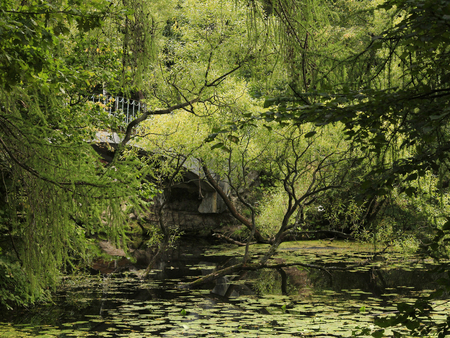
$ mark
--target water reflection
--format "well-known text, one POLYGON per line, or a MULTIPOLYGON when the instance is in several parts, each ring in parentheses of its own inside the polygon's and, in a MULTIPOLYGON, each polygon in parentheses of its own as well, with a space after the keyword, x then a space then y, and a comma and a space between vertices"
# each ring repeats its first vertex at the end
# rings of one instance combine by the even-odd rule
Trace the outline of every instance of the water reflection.
MULTIPOLYGON (((100 274, 67 278, 57 295, 55 303, 15 314, 5 321, 15 325, 0 325, 0 337, 4 334, 5 327, 32 335, 44 332, 50 325, 53 331, 49 336, 65 337, 70 335, 119 337, 136 335, 140 337, 153 336, 239 337, 284 335, 293 336, 347 336, 359 326, 370 324, 375 316, 386 311, 392 311, 399 299, 414 299, 420 290, 434 287, 433 281, 436 277, 427 272, 427 266, 406 261, 401 266, 400 261, 378 262, 371 266, 361 266, 349 271, 325 271, 296 266, 250 271, 223 277, 197 290, 179 290, 178 284, 207 274, 218 268, 234 264, 239 261, 239 257, 218 254, 214 255, 206 254, 197 246, 184 245, 178 250, 170 250, 156 262, 149 280, 140 280, 138 268, 131 265, 129 270, 116 274, 100 274), (359 313, 362 307, 368 311, 364 314, 359 313)), ((278 263, 290 259, 300 259, 308 264, 343 265, 342 257, 336 260, 338 252, 331 252, 289 250, 276 258, 278 263)), ((346 260, 365 259, 370 253, 359 253, 353 255, 346 253, 346 260)), ((446 312, 450 308, 445 301, 441 306, 446 312)))

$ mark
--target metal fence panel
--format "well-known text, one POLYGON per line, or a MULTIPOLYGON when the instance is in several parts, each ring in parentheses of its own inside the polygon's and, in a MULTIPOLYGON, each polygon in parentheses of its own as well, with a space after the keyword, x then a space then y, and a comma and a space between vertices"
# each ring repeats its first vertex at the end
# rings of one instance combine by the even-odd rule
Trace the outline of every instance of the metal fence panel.
POLYGON ((122 117, 125 124, 127 124, 138 117, 142 111, 146 110, 146 105, 138 100, 134 100, 126 98, 119 96, 115 96, 99 94, 100 95, 93 95, 88 98, 88 100, 94 103, 101 102, 104 106, 104 110, 110 114, 118 117, 122 117))

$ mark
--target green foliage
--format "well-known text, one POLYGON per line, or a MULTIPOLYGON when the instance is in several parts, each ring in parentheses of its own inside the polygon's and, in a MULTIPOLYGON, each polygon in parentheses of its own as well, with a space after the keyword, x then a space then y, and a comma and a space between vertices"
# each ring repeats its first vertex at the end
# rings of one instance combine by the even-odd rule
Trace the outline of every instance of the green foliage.
MULTIPOLYGON (((430 313, 432 308, 428 300, 423 299, 419 299, 413 304, 401 303, 397 304, 397 307, 399 314, 389 318, 380 318, 375 321, 376 324, 381 327, 394 327, 399 324, 404 325, 412 336, 418 336, 422 337, 431 333, 436 330, 428 325, 424 325, 423 321, 427 319, 430 320, 430 313)), ((438 326, 438 337, 445 337, 449 332, 447 323, 438 326)), ((401 337, 402 334, 393 330, 394 336, 401 337)))
MULTIPOLYGON (((390 203, 394 210, 405 209, 401 214, 389 213, 389 206, 385 214, 374 223, 374 236, 379 232, 384 232, 385 237, 395 235, 399 227, 413 219, 415 222, 407 226, 420 227, 422 221, 428 230, 432 224, 436 232, 433 238, 425 239, 428 255, 438 257, 446 254, 447 234, 441 220, 449 213, 439 200, 446 200, 442 172, 447 171, 449 162, 448 153, 449 97, 449 43, 448 24, 450 6, 448 1, 419 0, 407 1, 390 0, 380 4, 373 14, 374 22, 386 22, 385 27, 371 31, 371 41, 365 40, 360 49, 353 50, 350 57, 344 54, 345 62, 335 63, 331 74, 334 80, 330 87, 304 88, 292 95, 286 94, 266 99, 265 106, 269 110, 261 116, 270 122, 277 121, 282 125, 290 121, 300 124, 313 122, 321 126, 340 123, 344 134, 361 153, 370 156, 369 170, 361 176, 358 199, 366 203, 375 198, 389 198, 393 192, 397 195, 390 203), (408 197, 407 208, 402 200, 404 195, 408 197), (436 189, 442 198, 435 196, 436 189), (387 228, 386 220, 391 228, 387 228)), ((448 336, 448 323, 437 325, 431 321, 424 323, 421 317, 428 317, 431 308, 427 300, 413 305, 399 304, 399 315, 385 322, 379 321, 378 325, 391 326, 402 324, 414 335, 421 336, 434 332, 440 337, 448 336)), ((379 329, 373 336, 380 337, 384 331, 379 329)), ((395 331, 394 336, 401 335, 395 331)))
MULTIPOLYGON (((106 237, 119 246, 125 243, 125 216, 126 204, 134 204, 139 208, 139 196, 147 198, 155 194, 150 185, 141 184, 139 177, 144 174, 136 158, 117 157, 114 165, 104 166, 99 157, 87 141, 94 142, 96 131, 117 127, 117 122, 99 106, 86 103, 84 97, 103 85, 103 81, 114 71, 117 63, 108 64, 109 60, 120 58, 117 46, 107 45, 100 33, 106 21, 127 13, 128 9, 106 1, 69 2, 33 1, 22 2, 6 0, 1 2, 0 19, 0 169, 0 247, 2 251, 1 270, 5 273, 1 279, 2 305, 9 307, 30 304, 44 297, 56 285, 60 272, 71 267, 77 261, 88 257, 87 252, 93 238, 100 235, 106 237), (97 48, 91 48, 94 35, 99 38, 97 48)), ((119 80, 110 85, 119 86, 119 80)))
MULTIPOLYGON (((322 228, 360 232, 361 238, 388 241, 406 230, 437 229, 430 238, 422 238, 429 253, 445 254, 447 240, 447 194, 444 182, 448 179, 449 66, 448 1, 416 0, 312 2, 273 1, 260 3, 210 0, 160 1, 32 1, 0 0, 0 247, 1 293, 4 306, 31 303, 46 295, 43 290, 54 285, 60 271, 86 256, 88 247, 96 236, 106 236, 119 245, 124 245, 126 212, 135 207, 136 213, 160 191, 181 180, 184 168, 200 171, 200 159, 231 186, 241 213, 254 221, 263 235, 273 238, 279 230, 322 228), (155 116, 143 123, 131 143, 155 154, 149 162, 140 161, 137 151, 119 149, 112 165, 104 166, 87 141, 95 140, 97 130, 122 130, 124 124, 106 113, 102 104, 86 103, 86 96, 106 92, 142 98, 155 116), (174 107, 181 103, 191 102, 182 113, 158 115, 157 107, 174 107)), ((150 226, 150 244, 156 244, 166 236, 161 226, 150 226)), ((416 247, 418 241, 408 236, 395 239, 398 246, 416 247)))
POLYGON ((267 191, 264 196, 259 202, 259 210, 260 210, 256 219, 258 225, 261 230, 262 234, 269 238, 276 233, 282 221, 286 211, 287 198, 282 189, 279 187, 276 189, 272 189, 267 191))
POLYGON ((363 64, 371 66, 366 72, 361 72, 355 79, 350 73, 342 86, 338 85, 334 91, 326 92, 311 91, 306 94, 321 103, 300 105, 301 97, 293 98, 278 98, 274 101, 267 101, 266 106, 276 104, 278 108, 266 114, 266 118, 282 121, 288 119, 300 122, 311 121, 323 125, 340 121, 348 138, 359 145, 361 150, 373 152, 378 159, 363 186, 366 191, 373 194, 383 194, 394 186, 398 179, 414 180, 415 175, 422 176, 429 170, 436 172, 446 159, 446 150, 448 146, 446 140, 448 116, 446 108, 448 99, 447 87, 448 43, 446 34, 432 34, 438 31, 445 31, 446 3, 439 3, 440 13, 427 11, 428 6, 434 6, 435 1, 421 1, 413 2, 401 2, 389 1, 378 8, 392 10, 394 6, 398 6, 396 13, 400 16, 400 20, 396 20, 394 26, 375 36, 368 48, 357 54, 352 59, 354 69, 363 64), (393 149, 401 154, 398 158, 388 161, 385 157, 393 149), (373 54, 377 55, 378 61, 371 60, 373 54), (386 82, 380 82, 385 77, 390 80, 386 82), (407 150, 406 155, 401 155, 402 150, 407 150), (403 16, 404 12, 412 14, 403 16))
POLYGON ((9 310, 16 306, 26 306, 40 300, 47 300, 50 294, 39 288, 30 292, 30 287, 27 281, 27 275, 26 275, 18 262, 11 261, 6 257, 2 255, 0 259, 0 306, 1 306, 9 310))

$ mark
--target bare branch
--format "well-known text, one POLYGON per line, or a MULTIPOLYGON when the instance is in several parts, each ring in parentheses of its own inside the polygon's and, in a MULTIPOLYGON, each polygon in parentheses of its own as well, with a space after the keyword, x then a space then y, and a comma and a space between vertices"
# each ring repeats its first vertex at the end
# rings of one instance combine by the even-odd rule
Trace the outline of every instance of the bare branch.
POLYGON ((125 136, 120 145, 122 149, 131 139, 131 136, 134 128, 142 122, 146 120, 149 116, 154 115, 160 115, 169 114, 175 110, 180 109, 193 104, 199 101, 199 97, 198 97, 190 101, 175 105, 165 109, 161 109, 150 112, 146 111, 139 117, 129 123, 126 130, 125 136))
MULTIPOLYGON (((230 237, 222 235, 222 234, 215 233, 211 236, 218 238, 218 239, 222 239, 230 243, 240 246, 247 246, 248 244, 249 243, 243 243, 236 240, 230 237)), ((250 244, 255 244, 258 242, 252 242, 250 244)))
POLYGON ((226 76, 227 77, 236 71, 241 68, 241 64, 240 64, 228 72, 217 78, 213 81, 211 83, 205 84, 204 88, 205 87, 211 87, 216 86, 221 83, 221 82, 225 80, 226 76))
MULTIPOLYGON (((213 186, 216 191, 221 197, 231 214, 251 231, 253 232, 254 225, 252 221, 249 220, 240 214, 236 209, 233 203, 227 195, 223 190, 217 183, 217 181, 213 178, 206 165, 202 161, 202 168, 209 183, 213 186)), ((267 240, 264 239, 258 230, 255 229, 254 233, 256 241, 263 243, 267 243, 267 240)))

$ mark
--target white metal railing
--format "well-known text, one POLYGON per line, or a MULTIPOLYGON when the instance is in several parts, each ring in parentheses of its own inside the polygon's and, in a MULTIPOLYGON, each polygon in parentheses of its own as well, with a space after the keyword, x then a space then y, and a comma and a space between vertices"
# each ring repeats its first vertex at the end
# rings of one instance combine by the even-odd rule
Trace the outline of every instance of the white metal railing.
POLYGON ((96 95, 93 95, 88 98, 88 100, 95 103, 99 102, 102 103, 105 110, 107 112, 118 117, 124 116, 123 117, 126 124, 135 119, 142 111, 146 109, 146 105, 138 100, 134 100, 118 96, 115 96, 100 94, 96 95))

